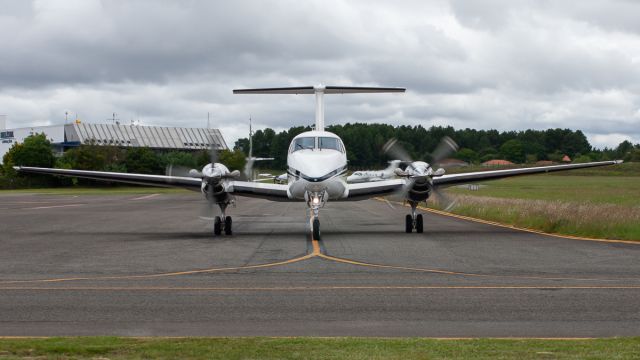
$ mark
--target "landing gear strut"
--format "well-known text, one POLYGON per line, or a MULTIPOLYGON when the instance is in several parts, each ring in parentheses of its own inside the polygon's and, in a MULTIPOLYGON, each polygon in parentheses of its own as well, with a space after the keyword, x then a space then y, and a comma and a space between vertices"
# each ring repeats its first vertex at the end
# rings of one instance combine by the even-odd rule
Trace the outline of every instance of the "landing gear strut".
POLYGON ((411 233, 415 229, 417 233, 423 233, 423 215, 417 213, 417 209, 418 202, 410 202, 411 208, 411 214, 407 214, 405 218, 405 233, 411 233))
POLYGON ((230 216, 226 216, 225 212, 228 205, 228 203, 218 203, 221 210, 221 216, 216 216, 214 219, 214 235, 221 235, 222 231, 224 231, 225 235, 232 235, 232 219, 230 216))
POLYGON ((305 198, 309 207, 311 208, 313 214, 312 229, 313 240, 321 240, 320 224, 319 217, 319 209, 325 205, 328 196, 326 190, 321 192, 309 192, 305 193, 305 198))

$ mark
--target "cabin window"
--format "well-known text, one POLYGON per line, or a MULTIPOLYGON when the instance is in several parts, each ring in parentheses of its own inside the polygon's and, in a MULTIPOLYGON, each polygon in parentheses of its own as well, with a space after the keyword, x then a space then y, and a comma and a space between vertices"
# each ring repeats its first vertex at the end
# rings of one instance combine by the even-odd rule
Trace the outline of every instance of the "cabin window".
POLYGON ((342 152, 342 146, 341 148, 339 139, 331 137, 319 137, 319 149, 329 149, 336 150, 342 152))
POLYGON ((300 150, 307 149, 314 149, 315 145, 315 138, 313 137, 303 137, 295 139, 294 143, 293 152, 300 150))

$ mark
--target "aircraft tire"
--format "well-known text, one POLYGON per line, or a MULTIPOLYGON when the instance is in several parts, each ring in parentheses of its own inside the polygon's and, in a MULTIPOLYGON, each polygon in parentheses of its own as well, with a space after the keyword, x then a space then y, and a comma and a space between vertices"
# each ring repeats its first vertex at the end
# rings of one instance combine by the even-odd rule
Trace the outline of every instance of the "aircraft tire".
POLYGON ((218 216, 217 215, 214 219, 214 235, 219 235, 221 234, 222 226, 222 222, 220 217, 218 216))
POLYGON ((228 215, 225 219, 225 225, 224 227, 225 235, 232 235, 232 218, 229 216, 228 215))
POLYGON ((405 232, 407 233, 411 233, 413 229, 413 222, 412 218, 410 214, 407 214, 405 218, 405 232))
POLYGON ((320 233, 320 224, 319 219, 315 218, 313 221, 313 239, 319 241, 320 239, 321 234, 320 233))
POLYGON ((416 218, 416 232, 419 233, 423 233, 423 216, 422 214, 418 214, 416 218))

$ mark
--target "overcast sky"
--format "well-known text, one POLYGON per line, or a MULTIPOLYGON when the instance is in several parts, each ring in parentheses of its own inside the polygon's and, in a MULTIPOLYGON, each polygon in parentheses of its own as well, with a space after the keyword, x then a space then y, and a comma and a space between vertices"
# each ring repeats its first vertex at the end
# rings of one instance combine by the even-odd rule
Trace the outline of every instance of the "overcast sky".
POLYGON ((302 95, 231 95, 234 88, 316 85, 396 86, 408 88, 406 94, 335 95, 326 97, 326 124, 353 122, 382 122, 392 124, 450 125, 459 128, 512 130, 558 128, 582 129, 595 147, 614 146, 625 139, 640 143, 640 1, 514 1, 330 1, 196 1, 0 0, 0 114, 7 114, 8 127, 64 123, 66 112, 87 122, 105 122, 114 111, 122 123, 137 119, 144 125, 204 127, 210 111, 212 127, 220 128, 230 146, 239 137, 247 137, 249 115, 257 127, 285 128, 314 123, 314 98, 302 95))

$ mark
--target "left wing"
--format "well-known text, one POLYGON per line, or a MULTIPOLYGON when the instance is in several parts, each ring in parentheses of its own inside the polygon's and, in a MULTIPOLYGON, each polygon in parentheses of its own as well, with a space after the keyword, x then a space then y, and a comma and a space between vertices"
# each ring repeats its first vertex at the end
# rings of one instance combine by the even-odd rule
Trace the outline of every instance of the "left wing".
POLYGON ((433 185, 440 186, 447 186, 480 181, 492 180, 515 176, 536 174, 584 168, 612 165, 622 163, 622 160, 614 160, 612 161, 605 161, 563 165, 557 165, 538 167, 498 170, 444 175, 433 178, 433 185))
POLYGON ((84 178, 96 180, 135 184, 162 187, 173 187, 184 188, 190 190, 200 191, 202 181, 197 178, 157 175, 111 172, 65 169, 47 168, 18 166, 13 168, 22 173, 40 174, 57 175, 62 176, 84 178))

